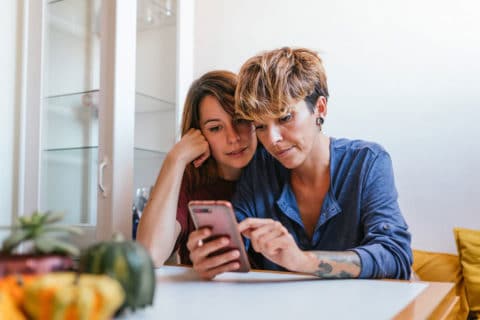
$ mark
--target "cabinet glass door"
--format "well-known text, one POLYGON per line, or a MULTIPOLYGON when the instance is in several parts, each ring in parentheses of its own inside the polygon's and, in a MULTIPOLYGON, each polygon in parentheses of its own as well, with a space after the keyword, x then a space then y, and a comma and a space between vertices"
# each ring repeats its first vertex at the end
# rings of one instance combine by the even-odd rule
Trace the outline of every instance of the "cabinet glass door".
MULTIPOLYGON (((140 216, 150 189, 155 182, 165 155, 175 142, 177 130, 176 125, 176 95, 177 23, 177 0, 137 0, 136 85, 135 113, 134 160, 134 187, 133 191, 134 201, 133 211, 135 217, 140 216)), ((134 237, 136 224, 134 219, 132 233, 134 237)))
POLYGON ((99 142, 98 131, 98 116, 100 61, 100 14, 101 4, 99 0, 63 0, 47 2, 45 12, 43 87, 43 108, 41 116, 41 136, 40 209, 65 212, 64 223, 85 226, 92 226, 96 225, 98 146, 99 142))
MULTIPOLYGON (((101 0, 62 0, 47 2, 45 16, 44 73, 41 143, 40 204, 41 210, 65 211, 65 223, 79 225, 93 230, 97 220, 97 194, 99 155, 99 106, 100 86, 101 0)), ((132 196, 148 196, 149 188, 153 185, 165 155, 175 142, 176 132, 176 8, 176 0, 137 0, 135 117, 133 185, 132 196)), ((131 204, 141 215, 143 207, 138 198, 131 204)))
POLYGON ((178 132, 179 109, 192 78, 193 64, 193 6, 190 1, 174 0, 41 0, 30 2, 25 14, 26 43, 25 70, 26 74, 22 130, 19 183, 19 212, 29 214, 35 210, 65 212, 65 224, 80 226, 85 234, 74 241, 81 246, 109 238, 113 232, 121 232, 127 237, 132 234, 132 208, 137 190, 148 190, 154 183, 165 155, 175 142, 178 132), (178 57, 182 57, 182 64, 178 63, 178 57), (181 10, 183 18, 177 19, 181 10))

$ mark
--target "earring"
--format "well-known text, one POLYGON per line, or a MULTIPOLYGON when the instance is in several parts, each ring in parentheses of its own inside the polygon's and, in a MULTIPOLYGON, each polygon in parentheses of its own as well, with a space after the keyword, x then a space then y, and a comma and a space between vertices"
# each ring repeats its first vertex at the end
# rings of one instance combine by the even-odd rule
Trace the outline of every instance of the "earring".
POLYGON ((317 117, 316 120, 316 125, 319 126, 323 125, 324 121, 324 118, 322 117, 317 117))

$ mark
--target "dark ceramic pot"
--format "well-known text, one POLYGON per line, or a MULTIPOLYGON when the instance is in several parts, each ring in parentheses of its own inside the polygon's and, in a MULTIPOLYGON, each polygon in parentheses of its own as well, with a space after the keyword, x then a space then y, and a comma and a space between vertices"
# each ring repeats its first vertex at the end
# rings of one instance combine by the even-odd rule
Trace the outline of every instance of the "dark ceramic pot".
POLYGON ((0 278, 10 274, 39 274, 56 271, 74 270, 74 263, 71 257, 59 255, 40 255, 18 254, 8 255, 0 254, 0 278))

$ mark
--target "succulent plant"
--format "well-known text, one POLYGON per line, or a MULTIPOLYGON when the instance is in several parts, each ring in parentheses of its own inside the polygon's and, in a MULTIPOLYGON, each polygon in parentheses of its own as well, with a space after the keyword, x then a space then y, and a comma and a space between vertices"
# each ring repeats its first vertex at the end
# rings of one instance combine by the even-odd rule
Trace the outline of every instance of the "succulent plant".
POLYGON ((81 230, 72 226, 60 225, 54 225, 63 218, 63 213, 49 211, 44 213, 39 212, 35 212, 30 216, 23 216, 18 218, 16 225, 11 227, 12 231, 9 237, 4 240, 2 244, 1 253, 12 254, 18 247, 21 243, 29 243, 31 246, 28 251, 33 254, 47 254, 51 253, 69 255, 75 256, 79 255, 79 249, 71 244, 62 240, 62 237, 71 234, 80 234, 81 230))

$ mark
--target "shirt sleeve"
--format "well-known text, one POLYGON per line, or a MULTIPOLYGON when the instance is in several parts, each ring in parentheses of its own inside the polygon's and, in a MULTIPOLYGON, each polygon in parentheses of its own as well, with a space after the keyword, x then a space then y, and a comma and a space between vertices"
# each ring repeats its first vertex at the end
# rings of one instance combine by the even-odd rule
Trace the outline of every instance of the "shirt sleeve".
POLYGON ((363 182, 364 187, 362 193, 361 218, 363 227, 364 237, 360 245, 352 250, 360 256, 362 269, 359 278, 389 278, 406 279, 410 277, 412 261, 411 238, 407 225, 402 215, 397 201, 398 195, 395 186, 391 159, 387 152, 381 151, 376 157, 368 169, 363 182))

